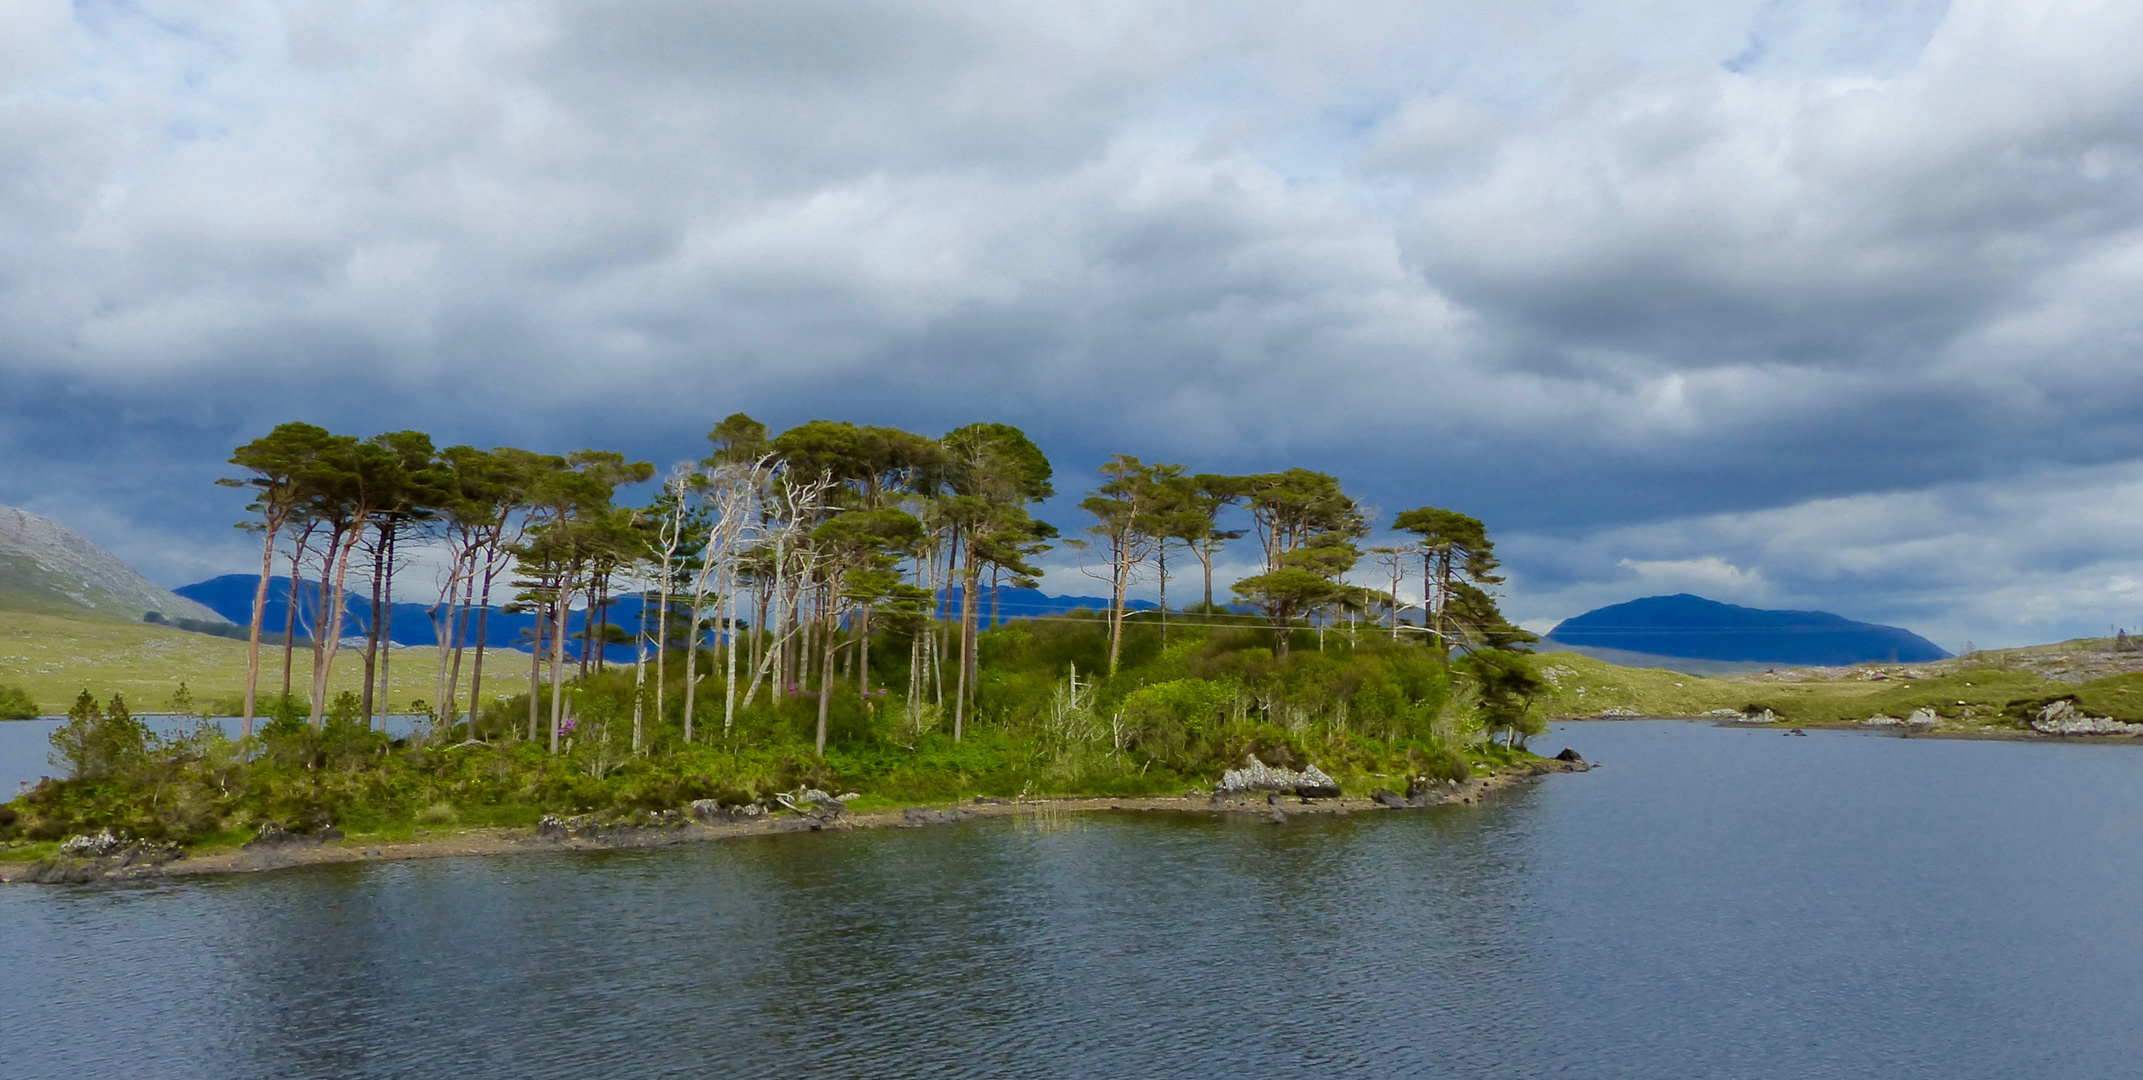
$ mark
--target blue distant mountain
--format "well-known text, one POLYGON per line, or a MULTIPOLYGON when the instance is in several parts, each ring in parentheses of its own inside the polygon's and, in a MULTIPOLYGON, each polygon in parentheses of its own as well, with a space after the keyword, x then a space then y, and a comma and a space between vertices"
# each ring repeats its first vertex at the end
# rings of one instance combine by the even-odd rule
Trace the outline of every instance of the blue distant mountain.
MULTIPOLYGON (((233 573, 173 590, 178 595, 194 601, 241 626, 249 626, 258 576, 233 573)), ((1003 588, 995 596, 1000 621, 1065 614, 1075 609, 1106 609, 1106 599, 1080 596, 1051 596, 1034 589, 1003 588)), ((437 646, 441 636, 425 603, 393 603, 391 616, 386 617, 390 640, 399 645, 437 646)), ((494 605, 483 628, 489 648, 525 648, 536 619, 532 613, 509 613, 494 605)), ((280 633, 288 616, 291 590, 289 577, 272 577, 263 630, 280 633)), ((362 596, 354 583, 345 604, 344 637, 354 637, 369 634, 371 610, 368 592, 362 596)), ((633 629, 643 605, 638 595, 614 597, 608 617, 610 624, 633 629)), ((315 581, 302 582, 298 637, 309 637, 313 629, 305 615, 320 608, 321 586, 315 581)), ((991 591, 982 591, 977 597, 981 619, 987 626, 993 608, 991 591)), ((579 634, 587 621, 584 609, 569 616, 569 634, 579 634)), ((613 661, 631 661, 632 649, 626 646, 612 646, 609 655, 613 661)), ((472 614, 464 634, 464 644, 475 644, 478 619, 472 614)), ((1131 609, 1147 609, 1156 606, 1143 600, 1129 603, 1131 609)), ((957 605, 960 591, 948 590, 947 603, 957 605)))
POLYGON ((1698 660, 1834 666, 1866 662, 1924 662, 1947 658, 1950 654, 1910 630, 1855 621, 1825 612, 1757 609, 1722 603, 1686 593, 1645 598, 1600 608, 1561 622, 1545 636, 1548 643, 1698 660))

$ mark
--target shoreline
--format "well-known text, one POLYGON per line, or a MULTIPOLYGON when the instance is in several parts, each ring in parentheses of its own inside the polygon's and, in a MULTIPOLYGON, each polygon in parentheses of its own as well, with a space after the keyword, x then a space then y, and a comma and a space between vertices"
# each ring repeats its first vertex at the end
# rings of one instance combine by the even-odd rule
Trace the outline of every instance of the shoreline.
POLYGON ((844 814, 828 822, 797 814, 778 814, 738 823, 701 823, 617 827, 596 838, 539 836, 533 827, 463 829, 446 835, 402 840, 301 841, 136 861, 123 856, 82 859, 60 856, 41 861, 0 863, 0 884, 86 883, 177 879, 345 863, 369 863, 566 851, 600 851, 658 847, 788 834, 886 828, 919 828, 991 817, 1048 819, 1058 814, 1103 811, 1132 811, 1245 816, 1282 824, 1290 817, 1480 804, 1487 795, 1553 774, 1589 771, 1591 763, 1545 759, 1428 792, 1418 804, 1391 805, 1368 797, 1345 795, 1334 799, 1266 798, 1247 793, 1222 800, 1209 795, 1116 797, 1087 796, 1019 801, 991 799, 844 814), (56 878, 50 876, 55 867, 68 872, 56 878))
POLYGON ((1749 723, 1703 715, 1642 715, 1596 714, 1597 715, 1553 718, 1549 723, 1607 723, 1637 721, 1705 723, 1718 728, 1786 733, 1799 730, 1850 733, 1875 737, 1961 741, 1990 741, 2067 744, 2143 746, 2143 736, 2114 734, 2096 735, 2070 735, 2052 734, 2025 729, 1988 727, 1971 729, 1941 728, 1912 729, 1898 726, 1871 726, 1855 723, 1785 722, 1749 723))

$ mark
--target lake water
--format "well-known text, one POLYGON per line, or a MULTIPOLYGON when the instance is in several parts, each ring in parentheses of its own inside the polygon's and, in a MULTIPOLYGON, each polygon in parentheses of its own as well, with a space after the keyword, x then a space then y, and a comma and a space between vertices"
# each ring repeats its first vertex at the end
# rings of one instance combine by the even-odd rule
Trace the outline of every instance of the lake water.
POLYGON ((936 828, 797 835, 662 849, 328 867, 180 883, 0 889, 0 1072, 12 1077, 1233 1077, 2106 1077, 2137 1074, 2143 972, 2143 754, 2125 747, 1903 740, 1824 732, 1803 738, 1666 721, 1560 725, 1535 748, 1576 747, 1604 768, 1546 780, 1479 805, 1285 823, 1117 812, 1039 831, 999 819, 936 828))

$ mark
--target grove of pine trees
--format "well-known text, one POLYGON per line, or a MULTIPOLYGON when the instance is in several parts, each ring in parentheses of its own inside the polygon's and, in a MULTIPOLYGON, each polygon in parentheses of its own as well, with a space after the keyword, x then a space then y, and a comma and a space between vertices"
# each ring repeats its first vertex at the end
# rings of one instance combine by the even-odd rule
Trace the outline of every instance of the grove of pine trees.
POLYGON ((1408 509, 1389 524, 1405 540, 1363 549, 1376 524, 1334 476, 1307 469, 1229 477, 1118 455, 1103 464, 1069 536, 1034 515, 1059 482, 1046 455, 1017 427, 977 422, 935 438, 887 427, 815 420, 779 433, 739 413, 713 427, 705 457, 661 471, 613 452, 441 447, 413 430, 363 438, 287 423, 233 452, 261 554, 238 739, 210 729, 160 741, 84 699, 67 731, 77 777, 33 791, 28 828, 122 820, 139 834, 191 838, 256 820, 393 822, 424 813, 472 822, 520 822, 539 812, 674 807, 695 797, 755 801, 788 786, 850 787, 897 800, 988 791, 1127 792, 1193 788, 1251 755, 1316 762, 1338 776, 1463 772, 1469 757, 1508 755, 1539 724, 1524 634, 1497 611, 1495 550, 1481 522, 1446 508, 1408 509), (393 602, 421 590, 442 652, 428 702, 387 702, 393 602), (1107 589, 1104 611, 1005 618, 1002 590, 1038 585, 1041 557, 1055 547, 1107 589), (498 610, 527 614, 532 633, 504 654, 486 645, 498 610), (420 706, 432 721, 417 738, 388 738, 380 714, 420 706), (1199 602, 1171 607, 1168 588, 1189 554, 1202 581, 1199 602), (327 676, 337 663, 362 663, 364 692, 328 700, 327 676), (359 660, 345 654, 345 610, 367 611, 359 660), (276 576, 291 581, 283 627, 264 626, 276 576), (1225 602, 1214 597, 1216 565, 1247 565, 1225 602), (1158 586, 1159 606, 1132 602, 1146 585, 1158 586), (1422 582, 1417 618, 1402 585, 1422 582), (1366 556, 1376 585, 1350 580, 1366 556), (653 483, 637 506, 620 494, 653 483))

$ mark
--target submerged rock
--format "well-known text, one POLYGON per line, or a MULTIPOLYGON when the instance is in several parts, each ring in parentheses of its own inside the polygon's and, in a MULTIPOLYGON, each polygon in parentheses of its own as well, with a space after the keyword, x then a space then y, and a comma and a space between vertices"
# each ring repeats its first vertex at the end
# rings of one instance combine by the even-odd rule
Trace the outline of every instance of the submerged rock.
POLYGON ((902 811, 902 827, 918 827, 927 825, 946 824, 968 820, 977 816, 973 811, 957 807, 946 809, 932 809, 911 807, 902 811))

